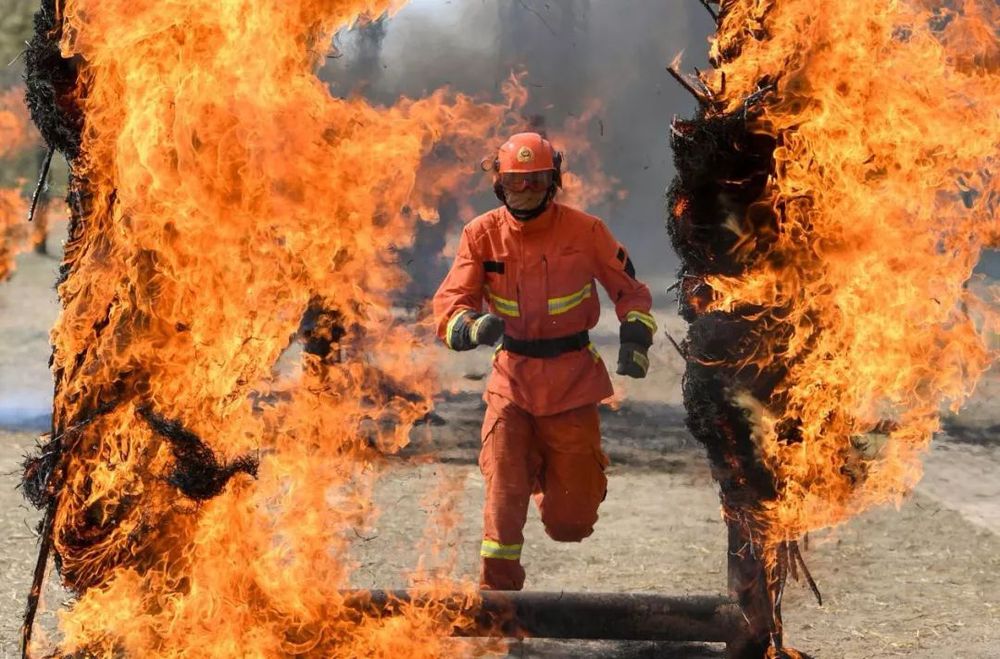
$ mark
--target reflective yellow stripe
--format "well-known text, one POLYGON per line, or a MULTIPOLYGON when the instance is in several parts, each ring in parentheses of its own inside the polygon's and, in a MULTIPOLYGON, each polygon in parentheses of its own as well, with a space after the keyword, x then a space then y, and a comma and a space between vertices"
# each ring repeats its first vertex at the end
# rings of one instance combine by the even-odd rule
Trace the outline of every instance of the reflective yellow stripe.
POLYGON ((591 353, 593 357, 595 362, 596 362, 601 360, 601 356, 598 350, 591 341, 587 347, 591 353))
POLYGON ((649 314, 638 311, 629 311, 626 317, 626 322, 636 320, 647 326, 654 335, 657 330, 657 325, 654 318, 649 314))
POLYGON ((648 358, 640 352, 632 352, 632 359, 644 372, 648 371, 649 366, 649 362, 648 358))
POLYGON ((486 287, 486 292, 497 311, 504 315, 512 317, 520 317, 519 310, 517 301, 503 298, 497 295, 488 287, 486 287))
POLYGON ((556 315, 564 313, 578 306, 585 300, 591 297, 593 286, 592 282, 587 284, 579 291, 570 295, 562 297, 550 299, 548 301, 548 311, 550 315, 556 315))
POLYGON ((445 339, 446 344, 450 349, 454 349, 452 344, 451 339, 455 326, 466 314, 471 313, 468 309, 463 309, 455 313, 449 321, 446 328, 445 339))
POLYGON ((480 553, 482 557, 509 560, 519 560, 523 546, 522 544, 508 545, 504 545, 492 540, 483 539, 480 553))
POLYGON ((484 315, 476 319, 472 324, 470 330, 470 338, 473 344, 478 344, 478 333, 479 329, 485 321, 488 316, 484 315))
POLYGON ((501 341, 495 348, 492 355, 492 360, 495 361, 496 359, 503 347, 503 343, 501 341))

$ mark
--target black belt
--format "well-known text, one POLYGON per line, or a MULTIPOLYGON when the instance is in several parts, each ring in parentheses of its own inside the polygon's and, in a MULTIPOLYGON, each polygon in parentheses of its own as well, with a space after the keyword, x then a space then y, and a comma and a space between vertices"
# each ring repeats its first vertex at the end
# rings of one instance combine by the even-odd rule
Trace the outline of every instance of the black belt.
POLYGON ((553 358, 569 352, 581 350, 588 347, 590 343, 588 331, 584 331, 569 336, 547 339, 521 340, 504 334, 502 344, 502 349, 515 354, 535 358, 553 358))

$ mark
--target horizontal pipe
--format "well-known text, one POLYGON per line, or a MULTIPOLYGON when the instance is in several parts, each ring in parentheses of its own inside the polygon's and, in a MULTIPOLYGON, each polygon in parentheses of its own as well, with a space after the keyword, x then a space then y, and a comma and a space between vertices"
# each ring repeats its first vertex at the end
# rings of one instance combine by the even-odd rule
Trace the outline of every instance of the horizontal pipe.
POLYGON ((478 636, 499 635, 518 638, 699 642, 728 642, 747 635, 746 623, 735 602, 720 596, 691 596, 677 597, 652 594, 482 591, 480 601, 463 599, 460 595, 433 597, 419 596, 415 599, 405 591, 353 591, 347 595, 346 606, 366 615, 383 616, 396 614, 402 605, 414 601, 422 605, 434 605, 473 618, 476 624, 473 628, 455 628, 455 636, 478 636))

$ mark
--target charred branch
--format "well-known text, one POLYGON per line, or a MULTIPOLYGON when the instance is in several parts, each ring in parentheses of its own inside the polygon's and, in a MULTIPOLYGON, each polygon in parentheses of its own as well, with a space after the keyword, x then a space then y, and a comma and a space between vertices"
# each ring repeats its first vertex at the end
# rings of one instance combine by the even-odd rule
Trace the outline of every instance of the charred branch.
POLYGON ((55 149, 50 146, 42 163, 39 175, 32 197, 28 215, 28 222, 33 221, 43 190, 47 184, 48 175, 55 149))
POLYGON ((729 548, 728 555, 728 583, 730 596, 738 603, 748 625, 748 633, 741 639, 730 645, 729 655, 735 659, 760 659, 764 657, 770 644, 772 621, 763 563, 755 550, 753 534, 745 519, 727 518, 729 548))
POLYGON ((706 105, 710 102, 710 99, 703 90, 699 90, 692 85, 686 77, 672 66, 668 66, 666 70, 678 83, 692 95, 699 104, 706 105))
POLYGON ((719 18, 719 14, 714 10, 708 0, 699 0, 699 2, 707 11, 714 21, 718 22, 719 18))
POLYGON ((49 505, 46 509, 46 513, 39 527, 40 531, 39 550, 33 574, 32 584, 27 597, 25 611, 20 631, 22 659, 28 659, 28 651, 30 647, 33 629, 48 564, 48 559, 52 549, 55 514, 55 505, 49 505))
POLYGON ((680 344, 666 331, 664 331, 664 334, 681 358, 687 361, 688 357, 686 353, 680 344))
POLYGON ((343 323, 343 315, 338 311, 325 308, 321 299, 314 297, 310 302, 300 322, 298 336, 303 345, 303 352, 316 356, 323 360, 339 361, 339 352, 335 349, 347 333, 343 323))
POLYGON ((802 574, 815 597, 818 605, 822 606, 822 596, 815 581, 812 576, 805 562, 798 544, 798 542, 792 542, 790 551, 791 551, 790 565, 793 577, 797 580, 798 576, 797 569, 801 569, 802 574))
POLYGON ((55 472, 62 455, 62 442, 58 440, 53 440, 38 446, 36 454, 26 456, 22 464, 22 479, 20 485, 24 495, 33 506, 38 509, 43 509, 50 505, 54 497, 54 493, 51 487, 53 473, 55 472))

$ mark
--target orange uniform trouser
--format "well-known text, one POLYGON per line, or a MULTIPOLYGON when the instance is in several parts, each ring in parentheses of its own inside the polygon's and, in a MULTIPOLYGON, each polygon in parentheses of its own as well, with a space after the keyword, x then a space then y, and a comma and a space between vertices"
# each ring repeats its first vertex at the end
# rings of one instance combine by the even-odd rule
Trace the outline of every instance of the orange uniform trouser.
POLYGON ((593 404, 549 416, 533 416, 502 397, 488 393, 486 413, 482 430, 482 445, 479 462, 485 481, 484 531, 481 549, 482 565, 480 584, 482 588, 501 590, 521 590, 526 574, 520 561, 528 504, 533 493, 547 534, 555 541, 578 542, 590 535, 598 518, 597 511, 606 494, 607 482, 604 471, 609 461, 601 449, 600 424, 597 405, 593 404))

